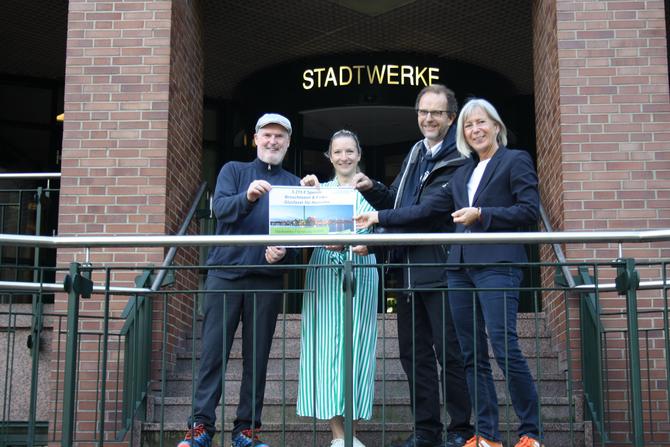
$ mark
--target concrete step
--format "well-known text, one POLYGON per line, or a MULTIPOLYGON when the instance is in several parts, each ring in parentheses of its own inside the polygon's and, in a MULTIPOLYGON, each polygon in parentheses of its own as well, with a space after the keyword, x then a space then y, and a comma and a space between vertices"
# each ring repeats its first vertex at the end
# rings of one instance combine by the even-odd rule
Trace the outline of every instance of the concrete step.
MULTIPOLYGON (((262 439, 275 446, 330 446, 330 432, 326 422, 296 416, 295 411, 300 343, 300 315, 279 316, 270 358, 263 419, 264 423, 262 439)), ((559 446, 584 445, 584 424, 571 421, 583 421, 583 413, 580 400, 568 399, 564 374, 558 370, 558 358, 552 347, 543 314, 519 314, 518 331, 523 352, 527 356, 532 375, 536 377, 538 364, 541 381, 536 381, 540 393, 546 445, 559 446)), ((377 370, 375 388, 375 401, 372 421, 360 424, 358 436, 367 446, 381 446, 406 438, 411 431, 411 407, 405 375, 398 360, 396 314, 378 314, 378 327, 377 370)), ((191 411, 192 376, 190 367, 198 367, 200 346, 200 320, 197 320, 194 338, 187 338, 178 353, 177 368, 178 374, 169 374, 166 386, 166 395, 161 406, 160 384, 155 384, 154 390, 148 398, 147 415, 149 421, 161 421, 161 409, 165 423, 163 434, 164 445, 174 445, 183 437, 186 421, 191 411), (191 354, 195 343, 195 357, 191 354)), ((226 431, 230 431, 239 399, 239 387, 241 376, 240 329, 233 346, 227 372, 223 407, 226 431)), ((516 417, 506 395, 503 374, 492 360, 499 402, 501 427, 504 439, 506 430, 509 434, 509 447, 516 442, 516 417)), ((142 445, 160 445, 160 424, 146 422, 143 426, 142 445)), ((226 446, 230 442, 226 434, 226 446)))
MULTIPOLYGON (((557 354, 551 353, 544 353, 545 357, 526 356, 531 373, 535 374, 538 370, 538 364, 540 372, 558 373, 558 358, 557 354)), ((299 359, 294 357, 286 358, 271 355, 268 361, 268 373, 275 373, 279 374, 283 371, 290 372, 297 372, 299 368, 299 359)), ((382 358, 378 354, 376 362, 376 370, 388 373, 398 373, 403 372, 399 359, 390 357, 382 358)), ((183 357, 177 359, 177 371, 191 371, 194 361, 196 374, 197 373, 199 362, 188 357, 183 357)), ((231 357, 227 369, 231 373, 240 373, 242 368, 242 363, 240 352, 236 355, 231 352, 231 357)), ((494 370, 498 367, 491 355, 491 360, 494 370)))
MULTIPOLYGON (((545 323, 544 313, 523 313, 518 315, 517 322, 517 333, 520 338, 534 338, 536 335, 541 338, 546 338, 550 336, 545 323)), ((301 316, 298 314, 288 314, 279 316, 275 330, 274 339, 279 340, 284 337, 289 338, 300 338, 300 324, 301 316)), ((378 325, 377 332, 379 337, 385 337, 389 339, 397 337, 397 314, 378 314, 377 321, 378 325)), ((199 344, 201 332, 201 318, 198 318, 194 330, 184 334, 184 338, 181 346, 184 351, 191 352, 194 337, 199 344)), ((241 324, 236 333, 235 338, 241 338, 241 324)), ((198 350, 201 348, 197 345, 198 350)))
MULTIPOLYGON (((266 388, 266 396, 281 396, 284 392, 286 396, 293 398, 297 397, 298 379, 298 372, 292 371, 284 375, 280 373, 272 372, 267 375, 266 388)), ((375 395, 398 396, 404 396, 408 394, 408 387, 405 374, 397 372, 383 374, 377 370, 375 381, 375 395)), ((545 371, 541 376, 541 380, 536 381, 539 394, 549 396, 565 396, 567 392, 565 378, 563 374, 550 373, 545 371)), ((182 396, 191 396, 193 385, 190 372, 189 373, 168 376, 164 395, 173 397, 182 396)), ((230 396, 239 393, 241 377, 241 372, 233 373, 226 373, 225 396, 230 396)), ((494 369, 494 378, 498 393, 504 394, 506 386, 503 376, 499 369, 494 369)), ((533 370, 532 375, 536 376, 533 370)))
MULTIPOLYGON (((156 396, 149 396, 148 400, 147 421, 160 421, 162 415, 164 422, 177 422, 186 421, 192 412, 191 397, 166 397, 162 400, 156 396)), ((407 396, 397 397, 384 397, 376 396, 373 408, 373 420, 383 420, 390 422, 412 421, 411 404, 410 400, 407 396)), ((263 423, 280 423, 284 420, 288 423, 308 423, 309 419, 298 417, 295 412, 295 399, 266 396, 263 411, 263 423)), ((571 418, 570 400, 565 397, 541 397, 540 402, 543 421, 560 422, 569 422, 571 418)), ((517 418, 509 400, 503 395, 498 396, 500 421, 516 422, 517 418)), ((239 397, 233 394, 227 397, 223 410, 226 421, 234 419, 239 397)), ((578 400, 572 399, 574 421, 582 420, 582 410, 578 400)), ((220 416, 222 410, 220 406, 217 413, 220 416)))
MULTIPOLYGON (((543 357, 554 355, 554 351, 550 337, 537 337, 532 336, 519 338, 519 343, 522 351, 525 356, 535 356, 537 352, 543 357)), ((299 358, 301 347, 301 342, 300 338, 283 338, 281 334, 276 334, 272 344, 270 357, 280 358, 284 353, 287 358, 299 358)), ((398 358, 398 341, 396 336, 383 338, 380 335, 377 341, 377 357, 382 357, 383 352, 389 358, 398 358)), ((181 349, 177 351, 177 355, 180 359, 193 357, 192 353, 195 353, 195 357, 199 358, 201 351, 201 340, 197 339, 195 345, 189 344, 187 349, 181 349)), ((231 358, 241 358, 242 347, 242 342, 240 338, 234 338, 231 350, 231 358)))
MULTIPOLYGON (((261 435, 261 439, 273 446, 325 447, 330 445, 331 436, 327 424, 323 422, 317 422, 316 427, 310 422, 302 424, 290 423, 285 425, 270 423, 264 423, 261 435)), ((368 447, 379 447, 403 440, 411 433, 412 427, 410 423, 390 423, 382 424, 378 421, 374 420, 360 423, 357 430, 357 437, 368 447)), ((563 422, 544 422, 543 427, 545 445, 555 447, 571 447, 584 446, 584 427, 582 423, 571 424, 563 422)), ((176 445, 184 437, 186 426, 182 423, 167 423, 163 425, 163 433, 161 445, 161 428, 159 423, 144 423, 142 427, 142 445, 147 447, 172 446, 176 445)), ((516 425, 512 424, 501 423, 500 428, 504 447, 513 447, 517 440, 516 425)), ((221 441, 221 425, 217 425, 218 432, 215 438, 215 446, 230 446, 230 437, 231 423, 227 423, 225 427, 226 431, 221 441)))

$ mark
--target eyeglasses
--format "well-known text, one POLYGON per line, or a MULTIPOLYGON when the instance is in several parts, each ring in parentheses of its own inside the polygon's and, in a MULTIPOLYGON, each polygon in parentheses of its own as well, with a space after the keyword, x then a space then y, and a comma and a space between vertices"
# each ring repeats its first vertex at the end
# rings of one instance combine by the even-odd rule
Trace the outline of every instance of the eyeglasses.
POLYGON ((440 118, 445 114, 449 112, 446 110, 432 110, 416 109, 416 111, 420 117, 424 118, 430 115, 434 118, 440 118))

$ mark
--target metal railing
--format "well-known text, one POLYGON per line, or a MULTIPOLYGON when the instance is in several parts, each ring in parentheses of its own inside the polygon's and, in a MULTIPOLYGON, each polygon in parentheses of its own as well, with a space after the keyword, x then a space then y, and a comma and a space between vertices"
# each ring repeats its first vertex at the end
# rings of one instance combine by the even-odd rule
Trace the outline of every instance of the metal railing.
MULTIPOLYGON (((55 215, 57 208, 59 190, 51 184, 60 177, 60 173, 30 173, 16 174, 0 173, 0 233, 27 233, 32 235, 53 234, 56 228, 55 215)), ((52 270, 44 267, 55 266, 55 250, 49 249, 45 251, 41 247, 24 248, 0 246, 0 280, 26 281, 32 279, 33 283, 53 282, 55 277, 52 270)), ((9 339, 17 334, 16 319, 30 319, 31 323, 27 341, 28 346, 39 345, 43 326, 43 304, 52 301, 53 295, 39 293, 25 294, 17 293, 8 298, 5 294, 0 295, 0 305, 6 304, 9 311, 5 327, 0 327, 7 335, 7 343, 5 347, 7 354, 16 353, 9 339), (19 312, 27 315, 11 315, 12 304, 32 304, 32 310, 28 312, 24 309, 19 312)), ((27 413, 21 414, 11 421, 0 425, 0 433, 6 433, 13 445, 20 445, 27 433, 28 439, 45 439, 47 422, 43 420, 36 421, 37 403, 39 349, 31 349, 31 372, 30 389, 26 391, 29 401, 27 413)), ((3 416, 13 414, 10 401, 3 402, 3 416)), ((11 382, 10 375, 5 373, 5 387, 8 392, 11 382)), ((0 435, 0 445, 4 436, 0 435)))
MULTIPOLYGON (((599 242, 608 241, 616 243, 670 241, 670 230, 657 230, 659 231, 578 233, 515 233, 448 235, 425 234, 401 235, 356 235, 320 237, 316 236, 302 237, 268 236, 257 237, 253 236, 236 237, 216 236, 157 236, 64 238, 58 237, 51 238, 45 237, 33 238, 8 235, 0 235, 0 244, 14 244, 29 247, 32 242, 35 246, 64 247, 78 247, 90 250, 100 247, 125 246, 178 246, 237 245, 308 245, 333 244, 356 245, 360 244, 377 245, 399 245, 445 243, 476 243, 525 242, 546 243, 579 242, 599 242)), ((631 426, 631 445, 642 445, 644 434, 654 419, 649 414, 645 417, 643 413, 651 411, 649 399, 644 397, 642 391, 642 378, 639 373, 643 368, 645 361, 651 360, 639 346, 636 311, 629 306, 635 305, 636 299, 632 294, 627 301, 626 314, 627 353, 629 365, 626 370, 630 406, 629 415, 629 422, 631 426), (632 366, 636 368, 638 375, 633 371, 632 366)), ((114 268, 101 266, 87 266, 83 268, 73 265, 69 281, 71 293, 82 295, 97 293, 105 294, 105 302, 107 304, 111 295, 127 294, 140 294, 164 300, 173 299, 179 295, 188 294, 195 296, 204 291, 199 289, 170 290, 157 292, 146 286, 150 283, 148 276, 134 287, 113 287, 109 280, 109 272, 114 268), (86 282, 87 271, 104 271, 106 279, 103 285, 94 285, 86 282)), ((582 264, 598 278, 597 274, 600 270, 619 269, 619 279, 613 283, 579 284, 574 288, 559 285, 555 286, 534 288, 528 291, 537 299, 542 293, 554 292, 562 295, 565 302, 576 293, 590 293, 598 297, 613 291, 633 293, 640 288, 635 280, 636 270, 634 263, 622 259, 612 262, 582 264)), ((603 402, 607 402, 607 393, 613 388, 602 385, 607 382, 607 377, 586 378, 586 373, 592 370, 593 363, 589 363, 593 357, 602 357, 603 353, 607 354, 607 348, 601 344, 586 355, 582 354, 582 365, 584 394, 590 395, 586 410, 594 416, 597 431, 602 434, 601 439, 603 444, 608 442, 608 428, 605 422, 608 412, 606 406, 603 402), (592 380, 601 385, 601 392, 593 394, 592 380)), ((657 279, 639 282, 647 288, 661 290, 665 306, 665 312, 661 307, 652 310, 661 314, 660 339, 665 348, 664 359, 667 366, 668 352, 667 294, 668 285, 665 271, 667 266, 663 264, 656 267, 664 273, 657 279)), ((27 291, 33 292, 62 290, 62 284, 36 284, 0 281, 0 290, 27 291)), ((63 408, 76 408, 77 379, 75 366, 66 381, 63 408)), ((392 418, 393 412, 392 399, 384 399, 381 406, 382 420, 382 438, 386 440, 398 434, 393 430, 385 431, 386 421, 392 418)), ((575 271, 580 264, 554 263, 540 263, 538 267, 565 269, 575 271)), ((68 318, 74 318, 66 327, 77 328, 77 311, 73 303, 77 300, 71 296, 68 318)), ((155 402, 163 403, 171 401, 166 395, 166 378, 164 374, 160 381, 161 396, 155 398, 155 402)), ((574 411, 573 393, 567 392, 568 406, 572 413, 567 419, 569 424, 577 423, 574 411)), ((342 266, 344 278, 350 278, 360 266, 355 265, 350 262, 342 266)), ((67 352, 77 352, 76 331, 73 336, 68 331, 67 352)), ((383 289, 384 296, 410 292, 406 288, 383 289)), ((164 266, 163 271, 186 269, 205 269, 205 266, 192 266, 170 267, 164 266)), ((63 430, 62 445, 78 441, 75 437, 63 430)), ((121 418, 126 423, 137 416, 138 411, 130 411, 121 418)), ((603 310, 595 306, 591 306, 592 316, 598 319, 603 310)), ((286 443, 286 428, 291 427, 291 423, 281 422, 281 429, 286 443)), ((285 293, 313 293, 313 291, 301 289, 285 290, 285 293)), ((658 387, 651 389, 651 377, 646 377, 648 390, 647 395, 651 395, 658 387)), ((574 373, 571 368, 572 354, 568 353, 568 377, 574 373)), ((137 356, 145 356, 140 360, 149 361, 146 351, 137 350, 137 356)), ((352 305, 352 293, 349 288, 346 303, 348 307, 352 305)), ((134 362, 132 353, 126 351, 125 362, 134 362)), ((192 324, 193 330, 192 339, 196 340, 195 333, 196 324, 194 311, 192 324)), ((163 425, 161 416, 160 441, 162 446, 164 440, 163 425)), ((600 336, 588 338, 602 338, 604 331, 602 327, 593 333, 600 336)), ((351 332, 350 319, 346 319, 345 334, 351 332)), ((567 314, 565 323, 570 331, 572 317, 567 314)), ((102 339, 110 335, 105 324, 102 331, 102 339)), ((161 372, 166 373, 169 367, 168 363, 162 363, 161 372)), ((537 376, 542 377, 542 372, 538 362, 535 371, 537 376)), ((226 420, 226 403, 222 407, 222 420, 226 420)), ((348 424, 352 423, 351 416, 351 409, 347 408, 348 424)), ((583 347, 586 328, 582 326, 581 330, 583 347)), ((304 269, 309 267, 304 266, 287 266, 296 269, 304 269)), ((643 328, 645 338, 653 333, 643 328)), ((347 435, 351 437, 351 426, 347 425, 347 435)), ((647 347, 655 344, 647 341, 642 344, 647 347)), ((103 414, 104 403, 97 402, 103 414)), ((123 379, 129 379, 132 375, 126 372, 123 379)), ((106 438, 102 435, 96 438, 99 442, 106 438)), ((666 402, 670 390, 665 389, 666 402)), ((534 326, 540 325, 539 320, 535 319, 534 326)), ((164 405, 157 404, 162 413, 164 405)), ((572 339, 569 331, 566 340, 572 339)), ((281 381, 286 387, 286 377, 281 381)), ((573 435, 572 445, 577 445, 573 435)), ((540 341, 536 338, 535 345, 539 345, 540 341)), ((142 315, 151 315, 150 310, 142 315)), ((76 365, 76 361, 70 360, 71 364, 76 365)), ((382 382, 387 374, 382 374, 382 382)), ((383 381, 382 390, 387 385, 383 381)), ((281 419, 285 421, 285 412, 281 419)), ((570 428, 570 433, 574 434, 574 430, 570 428)), ((382 275, 381 266, 377 265, 382 275)), ((508 426, 507 433, 512 431, 508 426)), ((314 442, 318 439, 315 433, 314 442)), ((381 333, 385 333, 385 325, 381 333)), ((124 345, 128 349, 128 341, 124 345)), ((196 356, 192 355, 193 363, 196 356)), ((387 365, 382 360, 382 366, 387 365)), ((657 413, 652 416, 657 419, 657 413)), ((402 427, 406 432, 407 426, 402 427)))
MULTIPOLYGON (((21 301, 24 291, 3 289, 1 293, 7 304, 0 308, 0 337, 6 333, 7 338, 2 337, 4 373, 0 377, 3 387, 3 410, 0 422, 0 446, 45 445, 49 442, 61 441, 58 427, 62 426, 62 412, 65 406, 75 402, 82 407, 90 404, 91 397, 78 392, 78 387, 71 387, 67 393, 63 389, 65 357, 72 351, 66 352, 65 341, 68 336, 74 334, 70 341, 74 344, 76 350, 87 349, 95 353, 78 360, 77 371, 85 364, 103 365, 102 356, 107 351, 103 347, 109 338, 117 349, 123 345, 117 331, 108 331, 104 338, 102 332, 89 329, 92 324, 96 325, 104 320, 102 315, 92 315, 90 311, 83 313, 80 318, 82 325, 78 331, 68 331, 66 325, 67 313, 53 311, 53 305, 33 307, 21 301), (35 320, 42 321, 42 325, 30 324, 35 320), (68 398, 67 394, 74 389, 76 394, 68 398), (97 346, 92 351, 90 346, 97 346)), ((89 380, 103 386, 106 382, 101 370, 94 368, 96 372, 85 372, 96 379, 77 374, 74 381, 89 380)), ((38 302, 44 302, 44 295, 51 295, 46 291, 34 291, 38 302)), ((95 402, 105 394, 99 387, 92 391, 95 402)), ((120 394, 114 390, 108 390, 113 397, 112 401, 120 401, 120 394)), ((106 325, 118 323, 118 317, 108 316, 106 325)), ((119 350, 113 352, 113 357, 122 358, 119 350)))
MULTIPOLYGON (((33 268, 28 270, 17 261, 11 268, 17 281, 3 281, 5 287, 13 291, 8 297, 9 308, 8 321, 5 329, 9 334, 17 331, 11 324, 12 306, 23 299, 22 292, 39 292, 32 294, 32 316, 33 320, 27 342, 32 354, 30 405, 27 421, 7 421, 6 415, 11 413, 11 391, 9 387, 12 381, 12 362, 6 362, 5 386, 9 392, 4 392, 3 415, 0 431, 0 445, 10 442, 14 445, 20 439, 30 445, 39 440, 47 421, 35 421, 39 349, 33 349, 33 343, 39 344, 42 338, 44 318, 54 317, 43 311, 43 296, 53 297, 53 293, 86 289, 89 284, 90 272, 85 265, 80 268, 84 274, 77 283, 60 285, 51 283, 55 277, 54 269, 40 268, 45 265, 39 254, 42 247, 34 247, 33 268), (19 274, 32 271, 33 283, 21 282, 19 274), (42 430, 36 437, 36 429, 42 430), (49 278, 43 277, 46 271, 49 278), (40 284, 36 290, 34 284, 40 284), (29 283, 32 287, 25 287, 29 283)), ((124 365, 123 376, 129 379, 121 382, 123 397, 120 419, 127 423, 116 429, 121 439, 131 428, 133 420, 143 412, 142 407, 145 403, 149 375, 147 358, 151 343, 151 310, 150 301, 147 297, 135 294, 142 288, 134 287, 122 292, 133 294, 121 316, 125 321, 120 333, 113 336, 125 341, 123 358, 130 359, 124 365)), ((25 204, 30 205, 31 217, 26 228, 34 228, 35 235, 39 236, 42 232, 43 217, 42 208, 48 199, 57 198, 58 189, 51 186, 51 181, 60 178, 60 173, 1 173, 0 178, 0 199, 0 233, 26 233, 25 204), (38 186, 33 189, 24 187, 26 182, 34 183, 46 180, 46 187, 38 186), (6 215, 15 216, 12 228, 6 225, 6 215)), ((177 235, 184 235, 194 216, 207 186, 204 181, 196 193, 194 201, 177 235)), ((105 326, 104 337, 100 339, 101 353, 102 377, 106 376, 108 338, 110 334, 105 326)), ((71 339, 65 362, 71 369, 76 360, 76 351, 71 347, 82 344, 76 336, 71 339)), ((158 290, 166 281, 167 270, 160 268, 149 290, 158 290)), ((70 426, 76 422, 69 409, 62 420, 66 428, 64 442, 69 443, 70 426)), ((161 267, 170 266, 177 250, 174 246, 168 251, 161 267)), ((102 415, 105 404, 106 382, 102 380, 99 411, 102 415)), ((85 293, 110 293, 109 287, 102 286, 93 288, 85 293)), ((14 345, 8 337, 7 353, 14 354, 14 345)), ((106 301, 104 320, 106 325, 110 318, 108 305, 106 301)), ((136 279, 148 278, 153 269, 148 269, 136 279)), ((105 429, 104 422, 99 424, 100 440, 105 429)), ((51 232, 55 232, 55 221, 52 221, 51 232)), ((45 263, 55 262, 55 256, 45 263)), ((64 381, 72 387, 72 380, 64 381)), ((0 280, 6 280, 8 275, 4 275, 0 280)), ((11 247, 18 253, 19 247, 11 247)), ((145 287, 150 284, 137 283, 145 287)), ((61 422, 54 420, 54 425, 61 422)))
MULTIPOLYGON (((45 233, 50 235, 55 231, 56 225, 53 215, 57 208, 59 189, 52 186, 52 181, 60 178, 60 173, 28 173, 16 174, 0 173, 0 233, 10 234, 26 234, 39 236, 45 233)), ((55 250, 49 250, 45 257, 41 251, 41 247, 35 247, 31 250, 22 250, 17 247, 0 246, 0 280, 27 280, 31 277, 33 282, 39 282, 37 267, 48 265, 55 266, 55 250), (36 267, 32 271, 24 267, 31 266, 36 267)), ((55 278, 48 278, 52 282, 55 278)), ((28 297, 25 302, 30 302, 28 297)))
MULTIPOLYGON (((117 435, 117 439, 123 439, 128 432, 132 430, 134 426, 133 421, 139 417, 143 420, 146 409, 146 402, 150 380, 150 361, 152 322, 152 311, 150 293, 159 291, 164 285, 171 283, 173 279, 167 278, 169 269, 173 262, 178 248, 172 246, 168 251, 161 266, 152 280, 153 269, 148 269, 136 278, 135 282, 138 289, 146 292, 136 293, 131 297, 121 317, 126 319, 120 334, 126 338, 125 358, 129 360, 125 364, 124 377, 128 378, 124 383, 122 410, 122 418, 124 425, 117 435)), ((182 224, 177 232, 177 236, 185 235, 196 214, 197 209, 206 191, 207 183, 202 182, 194 197, 192 204, 186 215, 182 224)), ((102 432, 99 439, 105 439, 102 432)))
POLYGON ((78 248, 89 249, 107 247, 196 247, 220 245, 239 246, 264 246, 268 245, 291 246, 347 245, 394 246, 412 245, 457 244, 537 244, 590 243, 612 243, 616 244, 664 242, 670 240, 670 229, 659 230, 617 231, 524 232, 470 233, 354 234, 316 235, 230 235, 172 236, 168 235, 112 236, 67 236, 43 237, 5 234, 0 234, 0 244, 23 247, 78 248))
MULTIPOLYGON (((129 301, 121 316, 125 320, 124 325, 121 329, 121 336, 125 339, 124 364, 123 375, 124 379, 122 409, 122 424, 121 429, 117 431, 117 439, 122 440, 128 432, 133 430, 135 419, 144 420, 146 409, 146 401, 150 383, 150 356, 152 341, 152 309, 150 297, 143 295, 134 295, 129 301)), ((151 270, 147 270, 136 278, 136 285, 140 287, 148 285, 151 280, 151 270)), ((104 439, 104 433, 100 433, 99 439, 104 439)))

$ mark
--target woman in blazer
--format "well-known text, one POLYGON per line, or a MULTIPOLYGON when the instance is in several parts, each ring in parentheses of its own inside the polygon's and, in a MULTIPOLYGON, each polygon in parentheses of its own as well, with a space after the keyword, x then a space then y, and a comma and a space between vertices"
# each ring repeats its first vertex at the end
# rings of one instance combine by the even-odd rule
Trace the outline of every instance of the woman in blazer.
MULTIPOLYGON (((516 326, 519 291, 523 271, 509 263, 518 263, 527 261, 523 244, 452 245, 448 259, 451 265, 463 265, 448 272, 449 301, 464 360, 469 390, 477 420, 476 426, 477 434, 466 443, 466 447, 491 447, 502 446, 498 423, 498 404, 488 356, 487 333, 497 362, 506 376, 514 409, 520 421, 518 447, 541 447, 538 399, 535 385, 526 361, 519 347, 516 326), (479 263, 487 266, 471 265, 479 263)), ((537 176, 528 152, 506 148, 506 128, 495 108, 485 99, 470 100, 463 108, 457 123, 457 149, 473 160, 454 173, 447 195, 457 233, 510 232, 537 221, 539 212, 539 200, 537 176)))
MULTIPOLYGON (((448 257, 449 304, 464 360, 469 391, 476 417, 475 434, 463 447, 502 447, 499 429, 497 398, 488 356, 488 338, 491 343, 496 360, 506 376, 514 409, 520 421, 518 447, 542 447, 538 399, 534 382, 518 343, 516 320, 522 271, 511 263, 527 262, 523 244, 468 245, 452 244, 448 257)), ((407 208, 417 219, 455 210, 452 214, 456 233, 511 232, 536 221, 539 214, 539 200, 537 176, 528 152, 506 148, 506 128, 494 107, 482 98, 468 101, 462 110, 457 123, 457 149, 471 160, 456 171, 448 184, 430 200, 407 208)), ((373 212, 357 216, 357 226, 364 228, 378 222, 373 212)))

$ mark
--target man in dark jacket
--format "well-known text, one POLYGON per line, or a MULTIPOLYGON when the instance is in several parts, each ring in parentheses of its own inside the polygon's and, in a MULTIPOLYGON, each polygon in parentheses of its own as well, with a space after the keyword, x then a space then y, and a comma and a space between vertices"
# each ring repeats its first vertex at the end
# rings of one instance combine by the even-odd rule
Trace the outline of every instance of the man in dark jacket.
MULTIPOLYGON (((277 318, 281 306, 282 270, 250 266, 260 266, 284 262, 288 251, 281 247, 261 247, 215 246, 210 252, 207 264, 211 266, 224 266, 233 268, 209 269, 205 289, 213 291, 205 294, 203 306, 202 351, 190 429, 178 447, 210 447, 215 429, 216 409, 222 393, 222 375, 229 356, 235 332, 241 319, 243 325, 242 344, 243 368, 239 402, 231 436, 233 447, 268 446, 257 439, 256 430, 260 428, 266 378, 266 369, 277 318), (225 339, 225 364, 222 344, 225 339)), ((268 234, 269 192, 273 185, 300 185, 299 178, 280 167, 290 143, 291 125, 288 119, 278 114, 265 114, 257 121, 254 141, 257 147, 257 158, 250 163, 230 162, 224 165, 219 174, 213 200, 213 210, 217 220, 216 235, 239 235, 268 234)))
MULTIPOLYGON (((448 247, 441 245, 420 245, 393 249, 394 259, 409 264, 403 273, 405 286, 415 290, 398 300, 397 313, 399 349, 401 362, 408 379, 411 397, 415 406, 414 422, 415 428, 411 436, 397 447, 431 447, 436 446, 461 447, 474 432, 470 422, 471 408, 462 358, 445 292, 418 290, 422 288, 447 288, 446 270, 442 266, 410 267, 422 263, 446 263, 448 247), (435 360, 436 356, 442 368, 442 381, 447 411, 451 420, 444 440, 442 440, 443 425, 440 417, 439 382, 435 360)), ((425 88, 417 95, 416 106, 419 127, 424 137, 415 144, 403 162, 400 173, 389 188, 359 172, 354 179, 356 187, 378 212, 369 213, 364 224, 378 223, 393 232, 453 232, 453 222, 448 214, 436 207, 431 215, 418 215, 412 211, 413 205, 427 202, 447 186, 453 172, 466 161, 456 149, 455 136, 457 103, 454 93, 443 85, 435 84, 425 88)))

